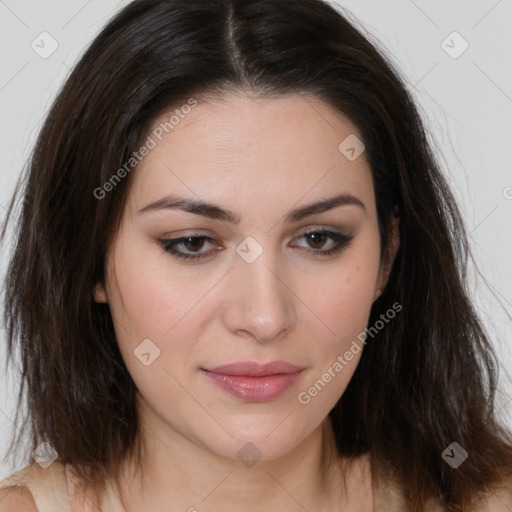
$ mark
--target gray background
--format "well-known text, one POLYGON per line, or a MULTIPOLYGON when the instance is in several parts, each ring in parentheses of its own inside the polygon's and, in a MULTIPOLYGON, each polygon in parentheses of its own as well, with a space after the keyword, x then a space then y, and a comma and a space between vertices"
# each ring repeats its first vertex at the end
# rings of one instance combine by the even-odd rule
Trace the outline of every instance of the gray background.
MULTIPOLYGON (((512 246, 510 223, 512 216, 512 50, 512 0, 450 0, 450 2, 428 0, 342 0, 336 3, 350 10, 366 30, 385 47, 401 70, 422 111, 445 170, 461 205, 481 277, 473 271, 470 286, 475 298, 476 306, 490 332, 502 365, 500 377, 499 410, 512 427, 512 383, 505 373, 512 369, 512 269, 509 263, 512 246), (469 46, 464 53, 465 40, 469 46)), ((0 0, 0 35, 1 49, 0 84, 1 131, 0 138, 0 217, 4 217, 6 206, 48 107, 76 60, 104 24, 127 1, 99 0, 0 0), (44 60, 31 46, 33 40, 39 52, 51 50, 51 40, 39 35, 46 30, 58 44, 56 51, 44 60)), ((13 370, 6 376, 3 365, 5 357, 4 331, 0 331, 0 459, 4 456, 13 425, 18 378, 13 370)), ((0 479, 20 468, 0 462, 0 479)), ((9 247, 2 250, 1 269, 3 278, 9 247)))

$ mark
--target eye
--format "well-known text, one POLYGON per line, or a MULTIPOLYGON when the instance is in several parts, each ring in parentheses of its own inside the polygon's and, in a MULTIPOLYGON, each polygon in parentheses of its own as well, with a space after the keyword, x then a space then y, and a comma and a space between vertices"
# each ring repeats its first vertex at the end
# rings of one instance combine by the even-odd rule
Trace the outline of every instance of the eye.
MULTIPOLYGON (((208 236, 195 234, 172 239, 158 239, 165 251, 179 258, 186 260, 197 260, 211 256, 215 251, 219 249, 218 244, 214 250, 202 251, 207 244, 215 245, 215 240, 208 236)), ((309 246, 313 248, 306 251, 314 256, 328 256, 339 252, 348 246, 353 237, 336 232, 327 230, 314 230, 303 234, 296 239, 306 238, 309 246), (328 240, 331 240, 331 245, 328 249, 323 248, 328 240)))
POLYGON ((214 240, 211 238, 204 235, 199 235, 194 234, 174 239, 159 239, 159 241, 162 245, 165 251, 179 258, 186 259, 192 259, 197 260, 211 255, 214 251, 202 252, 198 252, 205 247, 205 243, 210 243, 213 245, 214 240), (184 252, 181 250, 177 250, 180 246, 190 252, 184 252))
POLYGON ((304 233, 298 239, 304 238, 307 240, 309 247, 311 247, 315 250, 310 250, 306 251, 315 256, 326 256, 335 254, 347 247, 353 238, 354 237, 328 230, 315 230, 304 233), (330 239, 331 241, 330 247, 325 248, 326 242, 330 239))

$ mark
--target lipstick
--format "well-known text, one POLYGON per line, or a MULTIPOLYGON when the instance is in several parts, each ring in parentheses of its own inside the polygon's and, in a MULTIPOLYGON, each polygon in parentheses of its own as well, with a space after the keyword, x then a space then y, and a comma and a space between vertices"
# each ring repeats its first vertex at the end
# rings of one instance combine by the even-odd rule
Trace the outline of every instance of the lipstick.
POLYGON ((264 364, 260 364, 256 362, 240 362, 223 365, 214 368, 202 370, 206 377, 230 394, 246 401, 261 402, 273 400, 286 391, 300 376, 304 368, 282 361, 275 361, 264 364))

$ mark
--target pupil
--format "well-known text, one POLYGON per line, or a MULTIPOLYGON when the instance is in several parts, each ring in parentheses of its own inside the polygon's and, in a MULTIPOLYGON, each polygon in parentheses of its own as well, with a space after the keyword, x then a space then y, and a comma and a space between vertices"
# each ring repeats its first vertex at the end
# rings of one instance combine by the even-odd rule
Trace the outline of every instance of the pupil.
POLYGON ((318 247, 315 246, 315 248, 318 248, 322 247, 324 244, 325 239, 324 241, 325 235, 323 234, 316 233, 309 235, 312 240, 313 244, 318 244, 316 243, 321 242, 318 247), (315 240, 316 238, 316 242, 315 240))
POLYGON ((184 243, 186 243, 188 247, 187 248, 193 251, 196 250, 201 249, 204 242, 201 238, 197 237, 191 237, 184 243), (195 240, 196 244, 193 243, 195 240))

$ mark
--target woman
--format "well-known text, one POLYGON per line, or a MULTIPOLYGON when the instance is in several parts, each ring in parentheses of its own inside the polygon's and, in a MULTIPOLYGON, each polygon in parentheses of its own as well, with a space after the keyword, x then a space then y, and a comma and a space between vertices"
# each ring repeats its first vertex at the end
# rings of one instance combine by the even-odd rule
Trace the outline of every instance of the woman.
POLYGON ((464 271, 468 248, 459 212, 431 151, 417 110, 393 66, 339 13, 323 1, 137 0, 122 10, 96 38, 61 90, 39 137, 28 172, 18 237, 5 284, 9 350, 20 344, 32 440, 26 468, 3 482, 0 510, 78 511, 243 510, 376 511, 509 510, 512 505, 512 436, 495 416, 496 359, 466 291, 464 271))

